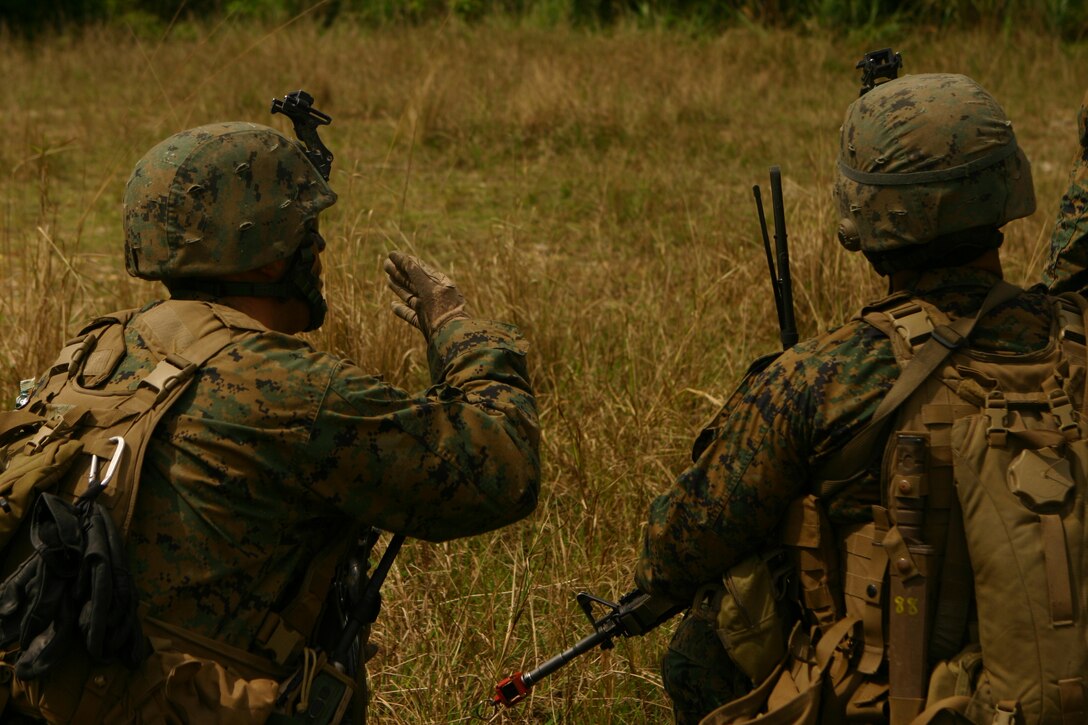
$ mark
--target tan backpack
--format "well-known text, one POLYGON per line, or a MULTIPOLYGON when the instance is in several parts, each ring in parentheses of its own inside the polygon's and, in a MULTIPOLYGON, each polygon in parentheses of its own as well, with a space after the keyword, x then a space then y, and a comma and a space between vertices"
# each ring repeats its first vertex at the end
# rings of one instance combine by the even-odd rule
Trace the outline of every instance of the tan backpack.
MULTIPOLYGON (((977 723, 1085 723, 1085 678, 1088 668, 1085 611, 1085 494, 1088 489, 1088 421, 1085 417, 1085 299, 1073 295, 1054 300, 1056 326, 1047 349, 1027 355, 988 354, 965 348, 957 351, 902 404, 884 459, 889 528, 882 541, 889 561, 888 650, 892 724, 903 722, 947 697, 946 705, 977 723)), ((915 352, 947 319, 935 308, 913 300, 871 313, 866 319, 890 334, 900 365, 907 369, 915 352)))
MULTIPOLYGON (((0 412, 0 546, 5 576, 28 560, 33 552, 25 523, 42 500, 76 502, 93 481, 106 483, 95 497, 124 539, 132 520, 145 451, 157 424, 185 392, 199 369, 227 345, 264 329, 252 320, 225 307, 197 301, 168 300, 143 311, 128 310, 94 320, 63 348, 56 362, 32 386, 21 409, 0 412), (125 353, 125 329, 135 330, 159 363, 129 390, 105 390, 100 386, 114 375, 125 353)), ((170 707, 193 718, 240 717, 270 709, 275 700, 279 711, 306 710, 309 716, 339 723, 357 691, 352 721, 365 721, 365 672, 360 665, 357 681, 334 668, 308 641, 325 604, 338 566, 357 540, 359 531, 349 527, 340 545, 323 551, 313 562, 293 598, 279 610, 267 612, 256 638, 260 653, 244 651, 142 613, 137 623, 156 645, 148 665, 133 675, 118 665, 96 667, 85 682, 87 669, 65 662, 44 686, 31 685, 36 707, 70 723, 100 722, 111 707, 126 707, 175 677, 189 678, 199 662, 205 689, 226 688, 216 697, 186 697, 193 684, 166 695, 170 707)), ((12 691, 0 681, 0 722, 12 691)), ((362 657, 372 656, 364 628, 360 635, 362 657)), ((272 714, 272 722, 295 722, 281 714, 272 714)), ((11 643, 8 654, 19 655, 19 642, 11 643)), ((60 660, 77 660, 59 653, 60 660)), ((365 564, 366 555, 354 550, 365 564)), ((0 583, 0 610, 4 606, 0 583)))
MULTIPOLYGON (((1088 420, 1085 416, 1085 301, 1077 295, 1054 299, 1056 325, 1047 349, 1027 355, 982 353, 965 344, 977 319, 1019 290, 1002 282, 991 292, 977 316, 951 322, 935 307, 899 294, 864 312, 864 320, 888 335, 903 373, 868 425, 818 477, 822 497, 843 489, 887 435, 882 479, 887 488, 872 523, 830 531, 817 497, 799 498, 785 518, 781 540, 793 554, 803 603, 814 630, 810 640, 830 639, 816 658, 812 648, 786 653, 783 669, 811 673, 807 687, 775 685, 759 688, 778 696, 742 713, 731 703, 704 722, 718 724, 737 722, 799 723, 816 721, 781 716, 800 699, 823 711, 819 722, 881 722, 885 716, 894 725, 949 721, 950 717, 1003 725, 1088 722, 1084 701, 1088 654, 1085 625, 1084 498, 1088 483, 1088 420), (855 636, 842 637, 842 622, 858 623, 855 636)), ((724 637, 731 624, 718 619, 724 637)))
POLYGON ((0 412, 0 549, 10 541, 39 491, 54 489, 62 479, 70 482, 65 493, 76 497, 84 490, 92 465, 106 467, 111 463, 114 476, 99 498, 112 513, 116 524, 126 531, 130 520, 145 449, 156 424, 188 387, 197 369, 231 341, 231 332, 199 303, 167 301, 143 312, 133 324, 160 362, 130 391, 106 392, 95 387, 111 376, 125 352, 124 331, 137 310, 118 312, 92 321, 62 349, 57 359, 35 383, 29 406, 16 410, 0 412))
MULTIPOLYGON (((150 652, 137 612, 137 599, 123 543, 132 516, 143 458, 155 426, 191 383, 197 369, 232 340, 232 333, 204 304, 165 302, 139 314, 133 309, 94 320, 63 348, 57 359, 22 397, 19 409, 0 412, 0 547, 4 569, 0 584, 0 649, 4 650, 4 675, 42 682, 53 682, 72 659, 71 647, 80 645, 90 663, 136 667, 150 652), (111 377, 125 353, 125 325, 137 330, 159 363, 130 390, 105 390, 97 386, 111 377)), ((93 721, 93 697, 74 710, 80 721, 93 721)), ((11 691, 0 687, 0 713, 11 691)))

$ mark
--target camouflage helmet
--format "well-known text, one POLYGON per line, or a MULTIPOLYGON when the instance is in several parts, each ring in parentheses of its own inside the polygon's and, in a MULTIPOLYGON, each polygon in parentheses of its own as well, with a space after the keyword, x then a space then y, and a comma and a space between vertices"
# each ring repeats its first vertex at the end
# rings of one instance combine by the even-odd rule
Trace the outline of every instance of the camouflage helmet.
POLYGON ((291 257, 304 242, 318 214, 336 201, 336 196, 297 144, 270 127, 244 122, 229 122, 203 126, 175 134, 153 147, 138 163, 126 186, 124 201, 124 225, 127 269, 130 275, 149 280, 169 280, 181 278, 207 278, 255 269, 274 261, 291 257))
MULTIPOLYGON (((885 82, 850 104, 842 128, 835 193, 841 217, 839 240, 848 250, 862 250, 874 262, 883 255, 911 258, 901 250, 921 247, 942 236, 956 241, 971 236, 958 233, 979 228, 997 229, 1010 220, 1030 215, 1036 207, 1029 162, 1017 144, 1010 120, 995 99, 974 81, 960 74, 919 74, 885 82)), ((1001 244, 997 233, 994 245, 1001 244)))

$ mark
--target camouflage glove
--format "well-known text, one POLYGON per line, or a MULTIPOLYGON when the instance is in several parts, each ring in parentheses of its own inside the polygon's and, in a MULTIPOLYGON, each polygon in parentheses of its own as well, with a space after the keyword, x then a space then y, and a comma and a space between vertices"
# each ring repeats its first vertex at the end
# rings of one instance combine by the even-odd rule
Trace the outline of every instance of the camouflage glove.
POLYGON ((388 277, 388 285, 401 301, 392 303, 393 312, 402 319, 421 330, 426 340, 430 340, 439 329, 452 320, 471 317, 465 298, 446 275, 431 269, 416 257, 393 251, 382 266, 388 277))

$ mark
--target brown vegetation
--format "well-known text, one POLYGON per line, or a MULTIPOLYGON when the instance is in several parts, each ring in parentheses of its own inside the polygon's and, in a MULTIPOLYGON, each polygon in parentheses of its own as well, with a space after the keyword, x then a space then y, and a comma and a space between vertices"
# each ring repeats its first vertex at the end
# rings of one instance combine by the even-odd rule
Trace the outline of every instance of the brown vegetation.
MULTIPOLYGON (((330 322, 313 340, 410 389, 426 385, 424 350, 418 337, 390 315, 379 260, 391 248, 409 249, 444 268, 461 284, 479 314, 517 322, 532 344, 532 370, 542 406, 545 481, 539 510, 530 520, 494 535, 437 546, 409 542, 387 585, 376 637, 383 651, 371 664, 376 720, 392 723, 468 721, 495 681, 515 669, 529 668, 588 632, 571 596, 580 588, 615 597, 628 589, 645 509, 683 467, 693 435, 755 355, 775 349, 777 333, 750 193, 773 163, 783 167, 801 336, 838 324, 882 288, 882 282, 832 240, 836 219, 830 194, 839 121, 857 92, 854 62, 866 50, 896 43, 910 72, 955 71, 972 75, 1004 102, 1034 168, 1040 211, 1008 228, 1007 271, 1013 282, 1035 281, 1074 144, 1073 115, 1081 98, 1088 51, 1031 35, 945 35, 836 39, 783 31, 737 30, 712 38, 657 31, 590 34, 487 25, 368 31, 338 25, 324 33, 305 23, 264 30, 224 22, 158 41, 107 30, 25 44, 0 42, 0 66, 6 70, 0 146, 0 392, 11 399, 19 378, 36 374, 84 318, 160 294, 158 289, 126 278, 121 260, 120 198, 135 159, 161 138, 185 127, 218 120, 251 120, 287 128, 267 113, 271 98, 302 86, 335 121, 323 135, 337 156, 332 181, 341 198, 322 223, 329 243, 330 322)), ((498 719, 513 722, 623 723, 667 721, 668 707, 655 666, 672 627, 584 659, 542 684, 532 700, 498 719)))

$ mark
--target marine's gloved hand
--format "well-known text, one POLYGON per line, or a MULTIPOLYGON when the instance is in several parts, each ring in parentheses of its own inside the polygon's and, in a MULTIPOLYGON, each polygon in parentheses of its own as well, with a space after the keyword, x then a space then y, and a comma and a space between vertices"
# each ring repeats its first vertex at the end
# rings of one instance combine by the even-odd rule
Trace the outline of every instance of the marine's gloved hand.
POLYGON ((390 253, 383 266, 388 278, 389 287, 401 301, 392 303, 394 314, 419 329, 428 341, 444 325, 453 320, 471 317, 465 298, 446 275, 435 271, 413 256, 394 251, 390 253))

